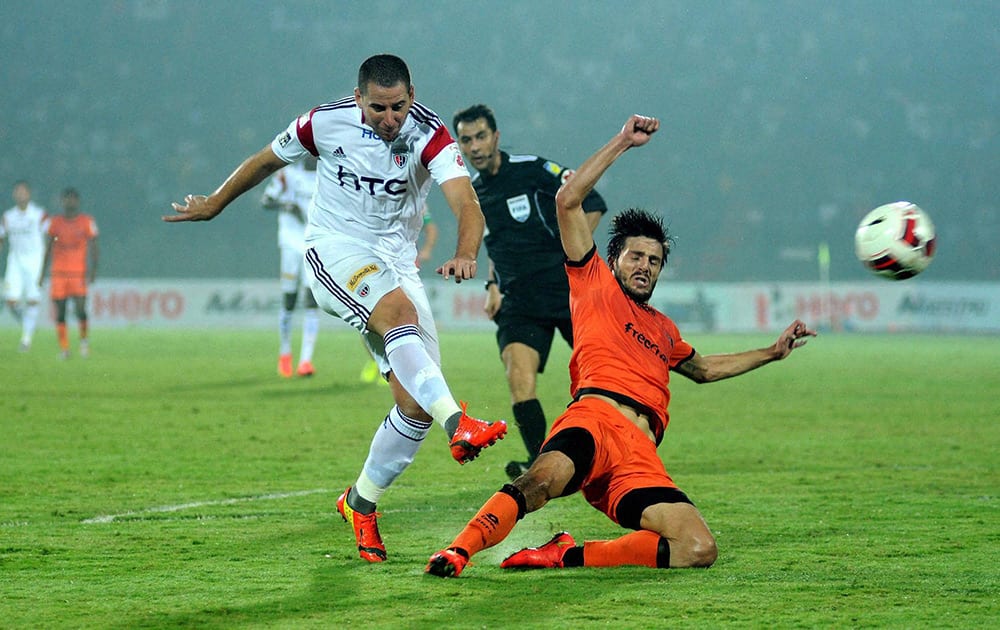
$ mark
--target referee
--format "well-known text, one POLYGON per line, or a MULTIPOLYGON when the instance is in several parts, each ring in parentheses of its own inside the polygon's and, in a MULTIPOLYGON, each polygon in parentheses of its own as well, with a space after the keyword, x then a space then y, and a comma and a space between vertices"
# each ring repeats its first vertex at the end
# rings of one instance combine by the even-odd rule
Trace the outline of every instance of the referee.
MULTIPOLYGON (((569 309, 569 292, 562 247, 555 214, 555 193, 573 172, 557 163, 535 155, 512 155, 498 149, 500 136, 492 109, 481 103, 455 113, 452 126, 463 155, 478 173, 472 179, 486 222, 485 243, 489 259, 485 312, 497 325, 497 341, 511 395, 513 415, 527 450, 527 461, 510 461, 504 470, 512 480, 520 476, 536 457, 546 436, 546 418, 536 392, 536 376, 544 370, 556 329, 571 347, 573 338, 569 309)), ((593 190, 583 202, 592 233, 607 210, 604 200, 593 190)))

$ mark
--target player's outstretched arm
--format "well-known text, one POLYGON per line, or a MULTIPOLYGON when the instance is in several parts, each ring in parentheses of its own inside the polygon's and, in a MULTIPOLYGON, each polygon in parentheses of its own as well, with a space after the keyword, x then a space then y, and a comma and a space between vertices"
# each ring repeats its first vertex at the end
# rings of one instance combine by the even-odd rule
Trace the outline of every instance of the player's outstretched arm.
POLYGON ((174 203, 171 205, 177 214, 162 217, 163 221, 171 222, 211 220, 235 199, 258 184, 272 174, 287 164, 276 155, 269 145, 245 160, 225 181, 218 189, 209 196, 188 194, 184 200, 184 204, 174 203))
POLYGON ((441 183, 441 190, 448 204, 458 221, 458 232, 455 256, 438 267, 436 271, 447 280, 453 276, 457 284, 476 275, 478 255, 484 233, 485 221, 478 198, 467 177, 457 177, 441 183))
POLYGON ((808 337, 816 336, 816 331, 809 329, 801 320, 796 320, 783 331, 774 344, 766 348, 730 354, 718 354, 703 356, 697 353, 689 359, 675 367, 675 371, 698 383, 712 382, 740 375, 772 362, 784 359, 795 349, 805 345, 808 337))
POLYGON ((87 270, 88 280, 88 284, 94 284, 96 280, 96 276, 100 257, 100 251, 98 237, 95 237, 91 239, 88 245, 88 258, 89 258, 87 270))
POLYGON ((580 260, 594 247, 592 224, 587 218, 582 206, 584 200, 613 162, 629 149, 646 144, 659 127, 658 119, 633 114, 620 131, 581 165, 558 191, 556 197, 556 208, 563 248, 569 260, 580 260))
POLYGON ((44 283, 45 278, 46 278, 51 261, 52 253, 52 248, 54 240, 51 235, 46 235, 45 242, 45 249, 43 255, 43 261, 40 273, 38 279, 38 286, 41 287, 44 283))

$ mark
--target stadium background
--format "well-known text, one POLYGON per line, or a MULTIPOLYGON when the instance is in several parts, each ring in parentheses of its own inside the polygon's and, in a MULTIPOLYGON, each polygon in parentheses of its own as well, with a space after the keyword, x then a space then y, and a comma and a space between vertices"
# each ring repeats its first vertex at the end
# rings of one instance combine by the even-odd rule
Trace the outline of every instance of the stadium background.
MULTIPOLYGON (((449 120, 455 109, 485 101, 498 112, 504 150, 542 154, 573 165, 582 160, 633 111, 658 116, 665 122, 658 141, 622 161, 599 185, 613 209, 635 204, 663 211, 679 241, 667 275, 676 283, 816 281, 818 245, 829 243, 831 281, 875 283, 853 258, 851 237, 858 219, 873 206, 899 199, 913 200, 931 213, 938 228, 939 256, 926 274, 906 286, 1000 281, 998 166, 1000 155, 1000 5, 994 2, 855 1, 555 2, 329 3, 300 0, 220 2, 129 0, 77 3, 42 1, 0 5, 4 61, 0 79, 0 182, 30 179, 37 201, 56 212, 58 190, 74 185, 101 226, 101 282, 117 279, 271 279, 276 272, 275 220, 258 206, 259 190, 245 196, 211 224, 168 226, 159 220, 186 193, 208 193, 247 155, 263 146, 299 112, 351 92, 360 60, 375 52, 397 52, 410 63, 418 99, 449 120)), ((442 235, 437 251, 442 257, 453 248, 454 220, 435 189, 430 202, 442 235)), ((993 319, 997 318, 997 288, 991 288, 993 319)), ((603 248, 606 221, 597 234, 603 248)))

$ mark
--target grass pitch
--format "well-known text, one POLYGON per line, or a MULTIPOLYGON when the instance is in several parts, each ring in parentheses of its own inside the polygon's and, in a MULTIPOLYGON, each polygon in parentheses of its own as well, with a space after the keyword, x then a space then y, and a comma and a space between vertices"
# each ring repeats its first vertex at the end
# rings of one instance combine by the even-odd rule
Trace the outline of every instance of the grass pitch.
MULTIPOLYGON (((458 580, 443 580, 422 575, 428 556, 448 543, 486 498, 504 483, 503 464, 524 454, 517 432, 462 468, 450 459, 442 430, 434 429, 414 464, 383 499, 380 525, 391 559, 373 566, 358 560, 351 531, 335 512, 334 499, 359 472, 372 433, 391 403, 387 388, 358 382, 363 356, 357 337, 346 332, 321 335, 314 379, 280 380, 275 374, 276 334, 268 332, 94 331, 92 358, 57 362, 55 342, 40 331, 31 354, 14 354, 17 332, 7 329, 0 376, 0 627, 618 627, 992 627, 999 617, 1000 536, 998 455, 1000 443, 1000 338, 822 335, 784 361, 731 381, 698 386, 677 376, 673 384, 672 421, 660 452, 674 478, 699 506, 719 542, 720 560, 709 570, 591 569, 505 573, 496 566, 505 555, 568 528, 579 540, 616 537, 622 532, 578 496, 557 500, 522 521, 503 545, 479 554, 458 580)), ((454 393, 484 418, 510 417, 506 388, 492 335, 451 333, 442 337, 445 371, 454 393)), ((550 419, 567 403, 567 350, 557 344, 538 392, 550 419)), ((772 337, 707 336, 690 339, 703 354, 767 345, 772 337)))

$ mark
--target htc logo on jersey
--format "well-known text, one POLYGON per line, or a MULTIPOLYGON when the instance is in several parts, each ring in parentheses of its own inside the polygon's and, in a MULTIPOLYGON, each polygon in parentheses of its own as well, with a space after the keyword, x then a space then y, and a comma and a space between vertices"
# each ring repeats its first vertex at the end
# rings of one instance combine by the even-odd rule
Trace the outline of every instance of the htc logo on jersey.
POLYGON ((398 179, 385 179, 367 176, 359 176, 349 171, 344 169, 343 165, 338 165, 337 178, 338 182, 341 187, 353 186, 356 191, 360 191, 365 190, 372 196, 382 192, 393 196, 405 194, 407 190, 406 185, 407 181, 398 179))
POLYGON ((636 329, 631 322, 627 322, 624 327, 624 331, 629 334, 639 343, 656 356, 660 360, 666 364, 668 361, 668 356, 662 352, 658 344, 648 338, 641 332, 636 329))

